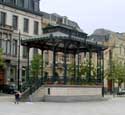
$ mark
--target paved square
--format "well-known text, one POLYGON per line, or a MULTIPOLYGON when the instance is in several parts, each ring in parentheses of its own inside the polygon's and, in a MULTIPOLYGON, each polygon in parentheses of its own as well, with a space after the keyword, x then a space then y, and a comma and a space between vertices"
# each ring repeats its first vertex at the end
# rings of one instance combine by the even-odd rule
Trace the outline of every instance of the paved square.
POLYGON ((111 98, 111 99, 107 101, 93 102, 88 102, 64 103, 51 103, 45 102, 31 103, 27 102, 25 103, 15 104, 12 102, 0 102, 0 115, 125 115, 125 97, 114 97, 116 98, 111 98))

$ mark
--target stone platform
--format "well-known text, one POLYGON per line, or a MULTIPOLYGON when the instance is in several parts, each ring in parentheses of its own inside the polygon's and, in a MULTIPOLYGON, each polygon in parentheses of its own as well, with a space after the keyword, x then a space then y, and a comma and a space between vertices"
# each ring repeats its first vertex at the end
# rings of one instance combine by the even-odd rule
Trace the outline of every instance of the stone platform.
POLYGON ((48 102, 73 102, 90 101, 102 101, 107 99, 105 98, 103 98, 102 95, 102 87, 100 86, 63 86, 65 85, 61 86, 47 85, 48 86, 44 86, 40 88, 34 93, 32 94, 30 98, 32 98, 31 100, 35 102, 45 101, 48 102))

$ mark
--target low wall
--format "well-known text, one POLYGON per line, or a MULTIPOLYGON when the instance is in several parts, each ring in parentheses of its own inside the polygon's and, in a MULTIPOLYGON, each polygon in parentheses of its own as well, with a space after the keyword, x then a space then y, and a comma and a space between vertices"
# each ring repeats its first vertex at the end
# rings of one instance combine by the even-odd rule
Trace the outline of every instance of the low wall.
POLYGON ((73 96, 88 95, 100 95, 101 97, 102 93, 102 87, 100 86, 45 86, 45 95, 56 96, 73 96))
POLYGON ((44 86, 41 87, 37 90, 30 96, 29 97, 29 101, 39 102, 40 101, 44 101, 45 91, 46 93, 44 86))
POLYGON ((91 100, 92 98, 96 99, 102 97, 102 87, 100 86, 64 86, 50 85, 46 85, 48 86, 43 86, 41 87, 31 95, 31 99, 33 99, 30 101, 36 101, 34 102, 43 101, 54 101, 54 102, 58 101, 58 100, 63 102, 64 101, 71 100, 71 101, 75 100, 78 101, 78 99, 81 100, 91 100))

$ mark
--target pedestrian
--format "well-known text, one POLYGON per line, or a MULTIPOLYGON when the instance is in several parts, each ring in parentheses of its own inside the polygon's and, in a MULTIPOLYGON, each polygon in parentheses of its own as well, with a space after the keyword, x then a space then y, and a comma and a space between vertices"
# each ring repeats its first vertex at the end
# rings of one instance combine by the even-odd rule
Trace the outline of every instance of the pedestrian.
POLYGON ((32 102, 32 97, 33 96, 29 95, 29 102, 32 102))
POLYGON ((18 90, 15 94, 15 104, 19 104, 20 97, 21 95, 19 91, 18 90))

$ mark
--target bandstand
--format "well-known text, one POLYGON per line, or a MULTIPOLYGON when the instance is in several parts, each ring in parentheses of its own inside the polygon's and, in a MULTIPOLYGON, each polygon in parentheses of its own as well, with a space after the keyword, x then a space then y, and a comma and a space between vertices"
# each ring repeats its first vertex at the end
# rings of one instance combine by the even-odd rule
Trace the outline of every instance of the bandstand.
MULTIPOLYGON (((103 52, 106 48, 106 47, 91 41, 87 39, 87 34, 83 32, 79 31, 74 28, 67 27, 62 25, 58 25, 54 26, 49 26, 43 29, 43 35, 29 38, 30 39, 25 39, 21 41, 21 43, 22 45, 27 47, 28 54, 27 58, 27 81, 28 81, 30 77, 29 74, 29 62, 30 64, 29 57, 29 52, 31 48, 36 48, 41 50, 42 56, 44 51, 51 51, 53 55, 52 60, 52 76, 48 76, 51 77, 51 84, 55 84, 55 82, 59 80, 56 79, 56 65, 57 67, 56 58, 56 53, 59 52, 63 53, 64 55, 64 61, 62 65, 63 66, 63 70, 64 72, 62 77, 61 82, 63 85, 67 85, 69 80, 69 77, 67 73, 68 69, 67 68, 67 53, 69 56, 69 54, 73 55, 74 63, 74 73, 72 77, 75 85, 79 85, 80 83, 80 79, 79 75, 80 69, 80 64, 79 57, 80 53, 87 53, 89 54, 88 59, 89 57, 89 69, 88 76, 89 74, 88 81, 88 82, 92 81, 93 82, 97 85, 101 85, 102 87, 102 95, 104 95, 104 56, 103 52), (97 70, 97 75, 93 81, 93 79, 91 74, 92 60, 92 53, 96 53, 97 57, 97 67, 96 72, 97 70)), ((44 80, 43 63, 41 69, 42 70, 41 75, 43 82, 45 82, 44 80)))

